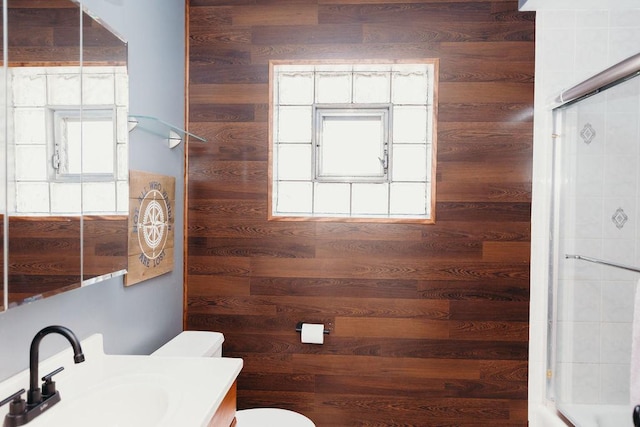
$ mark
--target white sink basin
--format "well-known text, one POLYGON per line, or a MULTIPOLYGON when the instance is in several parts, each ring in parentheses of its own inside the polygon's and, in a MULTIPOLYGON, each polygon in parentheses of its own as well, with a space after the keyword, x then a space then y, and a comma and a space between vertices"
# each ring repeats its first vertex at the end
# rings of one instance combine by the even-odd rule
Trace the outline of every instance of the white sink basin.
MULTIPOLYGON (((86 361, 79 364, 74 364, 71 349, 67 350, 40 363, 39 377, 61 366, 66 368, 54 377, 62 400, 28 423, 27 427, 145 427, 206 426, 234 382, 242 367, 242 359, 220 358, 197 358, 105 355, 102 349, 102 335, 95 335, 81 342, 86 361)), ((28 388, 30 373, 26 370, 0 384, 0 400, 22 388, 28 388)), ((8 409, 6 405, 0 408, 0 423, 8 409)))
POLYGON ((70 427, 112 427, 123 426, 154 427, 162 424, 164 419, 172 413, 181 398, 177 393, 172 392, 166 383, 168 379, 158 376, 128 376, 118 379, 101 383, 88 390, 83 396, 71 400, 65 405, 60 405, 51 411, 48 423, 70 427))

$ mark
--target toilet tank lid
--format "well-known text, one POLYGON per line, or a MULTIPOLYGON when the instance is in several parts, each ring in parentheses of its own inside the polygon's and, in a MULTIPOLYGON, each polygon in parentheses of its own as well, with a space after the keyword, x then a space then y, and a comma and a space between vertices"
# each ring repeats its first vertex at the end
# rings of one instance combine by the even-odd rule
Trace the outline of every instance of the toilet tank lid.
POLYGON ((151 354, 155 356, 194 357, 210 357, 220 350, 224 341, 224 335, 218 332, 204 331, 183 331, 171 340, 151 354))

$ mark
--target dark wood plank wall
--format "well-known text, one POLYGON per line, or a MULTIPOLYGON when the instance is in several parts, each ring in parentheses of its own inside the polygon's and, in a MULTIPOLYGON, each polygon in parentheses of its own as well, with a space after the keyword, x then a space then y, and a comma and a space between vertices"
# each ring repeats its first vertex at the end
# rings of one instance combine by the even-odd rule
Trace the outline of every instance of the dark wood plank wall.
POLYGON ((83 219, 85 243, 81 248, 80 216, 9 216, 8 234, 9 238, 8 254, 9 306, 21 304, 27 298, 39 298, 51 296, 80 286, 81 262, 81 250, 84 251, 84 279, 100 276, 127 268, 128 234, 128 217, 123 215, 115 216, 85 215, 83 219))
POLYGON ((80 287, 81 259, 80 218, 71 216, 48 217, 8 216, 9 221, 8 230, 9 241, 8 254, 8 278, 9 306, 20 304, 26 299, 39 298, 54 295, 60 292, 80 287))
POLYGON ((83 279, 86 280, 127 269, 128 265, 129 231, 129 217, 125 215, 91 215, 83 214, 83 279))
MULTIPOLYGON (((37 66, 78 65, 80 61, 80 7, 71 0, 9 0, 7 9, 8 31, 8 57, 10 66, 37 66)), ((127 65, 127 47, 125 43, 84 12, 83 17, 83 64, 87 66, 100 65, 127 65)), ((0 31, 3 26, 0 21, 0 31)))
POLYGON ((188 144, 188 183, 186 328, 224 332, 224 355, 243 358, 245 364, 238 383, 239 408, 274 406, 300 411, 320 426, 526 426, 533 89, 534 73, 534 14, 517 12, 517 1, 379 0, 190 0, 189 5, 189 129, 210 142, 188 144), (268 64, 269 59, 335 59, 440 58, 436 225, 326 222, 267 222, 268 64), (294 329, 297 321, 323 322, 332 330, 322 346, 302 344, 294 329))

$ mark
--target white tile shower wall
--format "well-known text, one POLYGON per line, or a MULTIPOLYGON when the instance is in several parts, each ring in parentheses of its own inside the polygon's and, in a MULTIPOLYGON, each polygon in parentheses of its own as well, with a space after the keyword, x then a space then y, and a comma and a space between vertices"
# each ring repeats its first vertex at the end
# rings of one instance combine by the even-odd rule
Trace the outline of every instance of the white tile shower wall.
MULTIPOLYGON (((538 417, 539 405, 546 406, 547 358, 547 279, 549 252, 548 236, 551 225, 549 215, 552 197, 551 177, 553 124, 551 110, 559 93, 594 74, 638 52, 640 48, 637 42, 640 37, 640 10, 635 1, 624 4, 617 0, 608 2, 599 1, 529 2, 536 10, 536 82, 532 227, 532 254, 529 413, 532 426, 547 425, 548 420, 538 417)), ((573 313, 576 323, 593 322, 600 319, 609 324, 623 324, 629 321, 629 305, 634 288, 629 280, 600 280, 598 274, 604 274, 595 266, 577 274, 582 280, 578 283, 572 281, 579 289, 568 288, 566 292, 580 292, 572 307, 566 307, 557 315, 561 322, 573 313), (606 287, 617 286, 613 293, 606 287)), ((603 403, 626 402, 629 387, 628 366, 624 364, 584 364, 574 364, 573 377, 560 381, 559 390, 581 390, 582 395, 576 395, 577 400, 603 403)), ((597 184, 604 182, 605 171, 602 165, 602 156, 581 157, 582 168, 576 171, 580 180, 585 183, 580 196, 591 196, 590 206, 577 206, 573 209, 593 209, 604 213, 611 209, 612 202, 604 199, 604 189, 597 184)), ((600 244, 587 239, 581 239, 563 247, 562 251, 573 252, 577 244, 592 251, 597 248, 625 259, 627 255, 635 256, 637 252, 627 249, 615 253, 619 247, 620 240, 611 238, 600 244)), ((635 248, 640 245, 640 238, 636 229, 632 234, 635 248)), ((578 233, 579 226, 565 222, 564 226, 578 233)), ((638 157, 634 154, 625 159, 637 162, 638 157)), ((618 230, 609 230, 609 237, 618 230)), ((632 220, 635 229, 637 217, 632 220)), ((572 347, 573 341, 564 345, 572 347)), ((607 275, 617 275, 608 271, 607 275)))
MULTIPOLYGON (((10 154, 14 159, 9 175, 14 183, 9 193, 9 206, 13 206, 16 213, 43 214, 59 214, 79 211, 79 195, 80 187, 78 183, 48 182, 48 165, 51 154, 48 139, 46 111, 48 107, 67 107, 80 105, 80 73, 77 67, 22 67, 10 70, 12 90, 10 94, 14 113, 10 128, 13 139, 10 154)), ((128 80, 124 67, 106 67, 84 67, 82 74, 82 97, 85 105, 116 106, 116 128, 118 168, 116 172, 116 182, 84 184, 85 196, 82 204, 84 211, 94 213, 128 212, 128 147, 127 112, 128 96, 128 80)))

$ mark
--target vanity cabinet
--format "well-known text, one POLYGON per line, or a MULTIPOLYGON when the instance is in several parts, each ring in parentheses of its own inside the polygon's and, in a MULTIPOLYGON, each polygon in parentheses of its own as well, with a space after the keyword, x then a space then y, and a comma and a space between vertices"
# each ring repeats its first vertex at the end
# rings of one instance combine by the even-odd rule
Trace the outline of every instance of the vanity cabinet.
POLYGON ((207 427, 232 427, 236 425, 235 418, 237 395, 237 380, 234 382, 210 421, 207 427))

